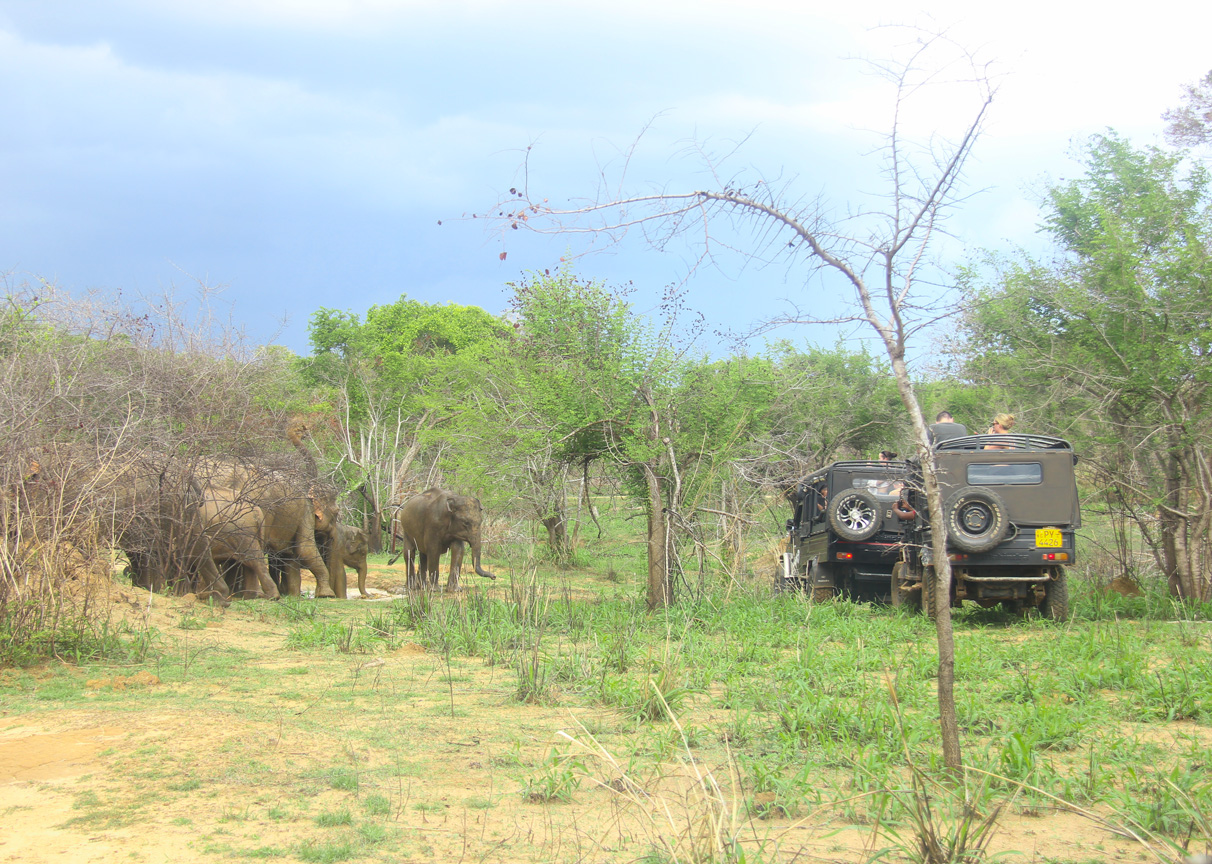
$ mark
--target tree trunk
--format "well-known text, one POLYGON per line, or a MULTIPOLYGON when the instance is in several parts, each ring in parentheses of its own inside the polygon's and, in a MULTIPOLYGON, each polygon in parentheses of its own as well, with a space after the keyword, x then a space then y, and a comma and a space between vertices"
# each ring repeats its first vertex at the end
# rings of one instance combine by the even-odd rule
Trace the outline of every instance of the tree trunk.
POLYGON ((928 450, 923 462, 923 472, 930 511, 932 542, 932 556, 936 577, 936 589, 934 593, 936 633, 939 657, 937 692, 940 715, 940 735, 945 767, 957 775, 962 769, 962 756, 955 702, 955 647, 951 611, 951 593, 952 575, 947 549, 947 528, 932 452, 928 450))
POLYGON ((657 508, 655 512, 650 512, 648 519, 648 536, 647 540, 648 554, 647 606, 650 611, 665 608, 673 603, 673 591, 668 569, 668 562, 666 547, 667 524, 663 510, 657 508))
POLYGON ((651 612, 673 604, 673 587, 668 564, 668 524, 662 498, 659 477, 647 466, 642 466, 647 483, 648 498, 647 545, 648 576, 647 581, 647 606, 651 612))
POLYGON ((557 514, 546 517, 541 520, 547 531, 549 547, 558 560, 562 560, 568 555, 567 532, 567 524, 563 514, 557 514))
POLYGON ((382 514, 376 499, 371 501, 372 509, 367 515, 369 524, 365 526, 368 542, 368 552, 377 554, 383 551, 382 522, 382 514))
MULTIPOLYGON (((673 586, 669 568, 669 524, 658 470, 663 457, 656 455, 651 462, 638 462, 635 467, 642 472, 646 482, 648 518, 647 547, 648 570, 647 589, 647 606, 650 611, 665 608, 673 603, 673 586)), ((649 408, 651 424, 648 431, 649 440, 659 446, 662 440, 660 418, 651 390, 644 384, 637 393, 649 408)), ((668 439, 664 440, 668 450, 668 439)))
POLYGON ((583 463, 583 477, 582 486, 583 504, 597 530, 598 539, 602 538, 603 531, 600 523, 598 510, 592 499, 591 491, 590 472, 589 474, 590 460, 586 458, 583 463))
POLYGON ((947 550, 947 529, 934 458, 925 419, 915 394, 899 345, 887 342, 899 393, 912 422, 918 456, 921 462, 924 486, 930 513, 932 559, 936 575, 936 588, 934 592, 936 635, 939 660, 937 686, 937 698, 940 715, 940 739, 945 767, 958 776, 963 767, 955 702, 955 647, 950 605, 952 575, 947 550))
POLYGON ((720 516, 723 532, 723 545, 730 555, 732 574, 739 574, 744 560, 744 552, 742 522, 740 518, 740 502, 734 484, 726 479, 721 487, 721 510, 724 515, 720 516))

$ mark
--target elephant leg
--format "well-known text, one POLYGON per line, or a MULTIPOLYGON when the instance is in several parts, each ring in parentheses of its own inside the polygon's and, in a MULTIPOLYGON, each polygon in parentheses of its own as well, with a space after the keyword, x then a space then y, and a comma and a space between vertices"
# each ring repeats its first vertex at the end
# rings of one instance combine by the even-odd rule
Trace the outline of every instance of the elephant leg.
POLYGON ((209 551, 204 554, 200 555, 197 561, 197 588, 196 595, 201 599, 216 598, 222 602, 226 602, 230 596, 227 584, 209 551))
POLYGON ((315 570, 311 570, 315 578, 316 587, 314 596, 318 599, 331 598, 336 598, 336 594, 333 590, 328 579, 323 576, 315 570))
POLYGON ((413 578, 417 586, 417 590, 423 590, 429 579, 429 560, 427 555, 425 555, 421 549, 417 549, 416 554, 416 560, 413 564, 413 578))
POLYGON ((127 556, 132 574, 132 584, 157 594, 162 591, 166 580, 156 561, 148 554, 141 552, 128 552, 127 556))
POLYGON ((459 580, 465 547, 461 541, 456 541, 452 543, 450 553, 450 567, 448 581, 446 587, 446 592, 454 592, 459 590, 459 580))
POLYGON ((298 563, 292 560, 281 560, 280 565, 282 574, 281 579, 282 583, 281 594, 296 597, 301 596, 301 569, 298 563))
POLYGON ((417 584, 417 577, 418 553, 415 546, 410 539, 405 537, 403 541, 405 545, 404 552, 406 567, 406 586, 409 591, 416 590, 417 584))
POLYGON ((422 558, 419 550, 414 547, 408 551, 408 586, 410 591, 419 590, 424 587, 424 574, 421 569, 422 563, 422 558))
POLYGON ((127 551, 128 567, 131 579, 132 586, 152 590, 151 575, 151 569, 150 564, 143 555, 127 551))
POLYGON ((429 589, 434 590, 439 586, 440 580, 440 555, 429 555, 427 571, 427 585, 429 589))
POLYGON ((264 557, 258 558, 254 557, 244 563, 244 577, 246 581, 253 580, 260 586, 260 593, 265 599, 276 600, 280 598, 280 592, 271 577, 264 557))
POLYGON ((335 540, 332 544, 335 553, 330 556, 330 560, 327 565, 330 585, 337 599, 347 599, 347 574, 338 544, 335 540))
POLYGON ((243 563, 234 563, 231 568, 233 583, 232 588, 234 596, 240 599, 253 599, 260 596, 259 585, 252 579, 243 563))
POLYGON ((332 598, 336 596, 330 584, 331 576, 313 538, 302 537, 298 539, 296 545, 298 564, 312 572, 316 581, 315 598, 332 598))
POLYGON ((258 599, 264 596, 263 587, 256 569, 252 563, 246 560, 232 559, 232 573, 236 583, 233 588, 237 596, 243 599, 258 599))
POLYGON ((237 566, 233 566, 231 562, 225 559, 221 559, 215 563, 218 563, 224 590, 229 597, 234 596, 238 593, 242 583, 242 577, 237 566))

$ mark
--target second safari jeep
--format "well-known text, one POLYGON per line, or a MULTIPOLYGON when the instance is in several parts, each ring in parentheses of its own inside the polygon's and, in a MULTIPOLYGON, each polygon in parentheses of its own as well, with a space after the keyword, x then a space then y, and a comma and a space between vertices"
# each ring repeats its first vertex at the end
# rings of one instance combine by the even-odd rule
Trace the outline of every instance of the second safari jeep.
MULTIPOLYGON (((969 436, 943 441, 934 449, 948 535, 947 552, 952 568, 951 605, 957 607, 966 599, 987 607, 998 603, 1019 614, 1035 606, 1044 617, 1065 621, 1070 613, 1065 567, 1076 562, 1074 532, 1081 524, 1075 473, 1076 455, 1066 440, 1043 436, 1004 434, 969 436)), ((906 522, 903 552, 891 575, 891 594, 893 605, 920 605, 932 615, 935 578, 925 496, 921 489, 920 465, 910 461, 906 498, 915 516, 906 522)))

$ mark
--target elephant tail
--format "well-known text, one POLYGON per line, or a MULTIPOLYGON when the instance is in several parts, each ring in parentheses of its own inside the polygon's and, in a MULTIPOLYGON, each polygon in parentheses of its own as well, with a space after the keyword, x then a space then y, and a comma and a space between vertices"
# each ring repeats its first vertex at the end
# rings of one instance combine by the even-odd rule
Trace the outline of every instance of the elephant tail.
POLYGON ((398 559, 407 551, 408 542, 406 538, 394 532, 392 534, 392 541, 393 545, 398 540, 405 544, 400 547, 398 552, 387 562, 387 566, 391 566, 395 564, 398 559))

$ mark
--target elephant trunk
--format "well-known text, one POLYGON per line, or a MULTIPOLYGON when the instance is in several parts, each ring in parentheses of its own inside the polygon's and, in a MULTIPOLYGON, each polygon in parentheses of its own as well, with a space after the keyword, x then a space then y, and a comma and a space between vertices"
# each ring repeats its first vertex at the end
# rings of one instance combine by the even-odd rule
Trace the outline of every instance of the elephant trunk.
POLYGON ((496 575, 483 569, 481 565, 481 551, 480 542, 477 540, 472 546, 474 570, 477 575, 489 579, 496 580, 496 575))

